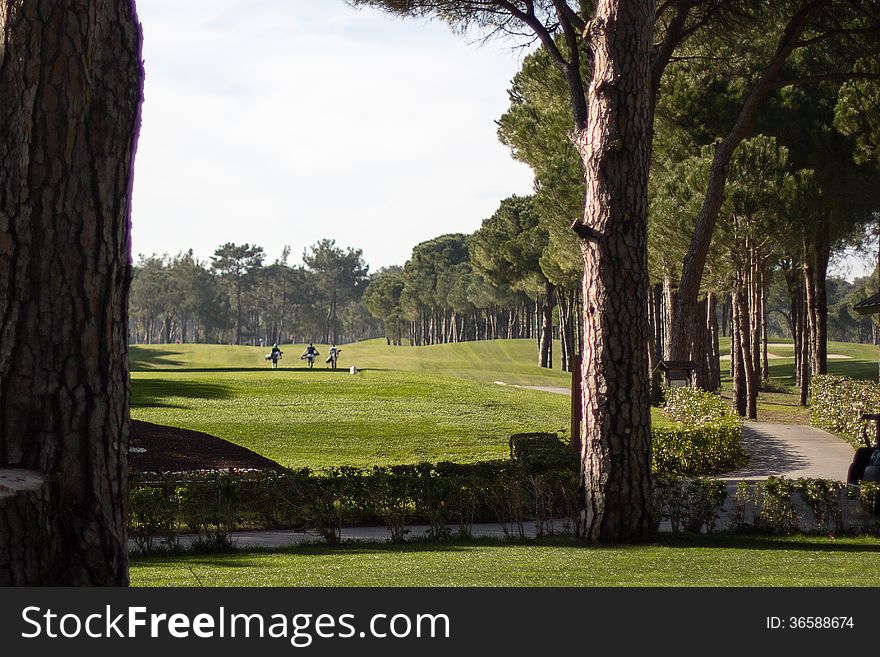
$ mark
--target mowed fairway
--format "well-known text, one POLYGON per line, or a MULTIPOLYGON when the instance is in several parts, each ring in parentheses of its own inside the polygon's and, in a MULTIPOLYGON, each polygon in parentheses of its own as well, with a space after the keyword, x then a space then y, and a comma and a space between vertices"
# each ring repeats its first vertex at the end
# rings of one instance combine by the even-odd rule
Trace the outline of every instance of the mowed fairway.
MULTIPOLYGON (((361 369, 377 369, 422 372, 491 383, 498 381, 518 385, 566 386, 570 385, 570 374, 559 370, 559 342, 554 342, 554 369, 541 368, 537 364, 537 347, 533 340, 497 340, 435 345, 419 347, 389 346, 381 339, 343 345, 338 367, 347 370, 352 364, 361 369)), ((147 345, 130 347, 131 371, 240 368, 267 369, 268 365, 263 358, 270 349, 258 347, 214 345, 147 345)), ((280 369, 304 369, 306 363, 299 358, 306 346, 302 344, 281 346, 285 356, 280 362, 280 369)), ((329 346, 318 344, 317 348, 322 355, 315 364, 315 370, 326 368, 323 362, 329 346)))
POLYGON ((880 542, 873 538, 697 536, 679 539, 672 536, 655 545, 591 547, 571 541, 547 541, 524 543, 501 543, 476 540, 456 543, 414 543, 403 545, 351 545, 339 547, 308 546, 277 552, 251 552, 212 556, 135 557, 130 568, 132 586, 641 586, 873 586, 880 572, 880 542))
MULTIPOLYGON (((481 376, 461 377, 452 369, 430 374, 432 357, 425 358, 428 364, 408 372, 391 369, 366 369, 353 376, 345 369, 330 371, 320 362, 312 371, 302 368, 299 359, 290 358, 282 364, 296 363, 297 368, 272 370, 261 360, 266 349, 207 345, 132 347, 133 372, 132 418, 206 432, 246 447, 290 467, 344 465, 364 466, 446 460, 465 462, 505 457, 511 433, 530 431, 554 431, 567 429, 570 404, 569 397, 480 381, 481 376)), ((568 376, 557 373, 546 376, 538 367, 509 356, 507 365, 513 378, 535 369, 537 381, 568 376)), ((388 347, 374 343, 366 345, 367 351, 388 351, 383 365, 394 365, 394 357, 431 348, 388 347)), ((489 371, 485 358, 472 361, 476 371, 489 371)), ((500 378, 509 378, 503 366, 491 371, 500 378)), ((356 346, 343 346, 343 355, 358 351, 356 346)), ((365 368, 371 363, 363 357, 357 361, 365 368)), ((299 356, 300 347, 284 349, 299 356)), ((401 358, 412 367, 414 359, 401 358)))
MULTIPOLYGON (((567 388, 571 375, 558 369, 558 344, 554 370, 542 369, 535 364, 536 348, 532 340, 501 340, 417 347, 391 347, 382 339, 342 346, 339 371, 327 370, 322 357, 311 371, 298 359, 305 345, 284 345, 285 356, 278 370, 272 370, 263 358, 267 348, 217 345, 156 345, 131 347, 134 419, 204 431, 239 444, 288 466, 373 465, 445 460, 468 462, 506 456, 509 435, 516 432, 566 430, 569 424, 569 400, 566 396, 514 387, 522 384, 567 388), (350 363, 362 369, 356 376, 348 373, 350 363)), ((862 378, 877 377, 876 346, 830 342, 828 352, 849 357, 829 360, 829 372, 862 378)), ((794 395, 762 394, 762 419, 807 423, 806 411, 798 408, 794 395)), ((792 348, 779 341, 769 351, 780 357, 770 361, 771 375, 791 384, 793 377, 792 348)), ((653 423, 664 423, 664 417, 655 408, 653 423)), ((328 346, 317 345, 323 355, 328 346)))

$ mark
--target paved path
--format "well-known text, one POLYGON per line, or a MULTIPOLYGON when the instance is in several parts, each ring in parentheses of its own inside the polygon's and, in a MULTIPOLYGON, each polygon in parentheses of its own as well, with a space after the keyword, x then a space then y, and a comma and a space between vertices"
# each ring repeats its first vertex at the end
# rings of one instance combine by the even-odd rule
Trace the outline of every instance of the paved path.
MULTIPOLYGON (((255 547, 278 548, 322 541, 320 536, 314 533, 307 533, 290 530, 270 530, 268 531, 235 531, 228 534, 234 545, 239 548, 251 548, 255 547)), ((341 540, 347 541, 385 542, 391 539, 389 529, 382 527, 342 527, 341 540)), ((474 523, 471 536, 475 537, 506 538, 504 529, 500 523, 474 523)), ((429 525, 410 525, 408 536, 412 538, 421 538, 426 537, 430 529, 429 525)), ((183 534, 179 536, 181 547, 188 547, 200 540, 199 534, 183 534)), ((535 523, 528 522, 523 524, 525 536, 529 538, 535 537, 535 523)), ((562 520, 556 520, 552 529, 559 532, 562 528, 562 520)), ((519 536, 517 528, 508 526, 513 536, 519 536)), ((129 540, 129 550, 134 551, 136 547, 134 541, 129 540)))
MULTIPOLYGON (((761 480, 773 476, 784 476, 788 478, 824 478, 845 481, 848 469, 853 457, 854 450, 848 443, 822 430, 802 425, 787 425, 757 422, 746 422, 743 433, 743 445, 750 456, 750 463, 745 468, 718 477, 726 481, 761 480)), ((526 388, 560 394, 571 394, 568 388, 545 386, 520 386, 526 388)))
POLYGON ((750 461, 746 468, 718 477, 727 481, 765 479, 770 476, 783 476, 793 479, 802 477, 834 479, 845 481, 848 467, 852 461, 854 450, 848 443, 824 431, 812 427, 754 422, 744 424, 743 445, 750 456, 750 461))

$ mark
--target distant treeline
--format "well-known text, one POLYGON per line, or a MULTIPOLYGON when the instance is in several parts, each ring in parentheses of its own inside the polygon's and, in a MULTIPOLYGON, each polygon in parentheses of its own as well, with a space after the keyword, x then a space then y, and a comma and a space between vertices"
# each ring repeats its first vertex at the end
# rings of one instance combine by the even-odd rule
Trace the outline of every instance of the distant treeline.
POLYGON ((321 240, 303 253, 303 265, 289 265, 290 248, 274 263, 265 265, 265 252, 257 245, 223 244, 206 263, 198 260, 191 251, 173 256, 142 256, 135 266, 130 301, 130 338, 136 343, 202 342, 252 345, 297 342, 347 342, 385 336, 389 344, 425 345, 472 340, 514 338, 534 338, 540 365, 552 367, 552 339, 562 340, 561 366, 567 370, 578 339, 575 319, 579 305, 579 272, 562 274, 552 282, 544 273, 538 261, 547 246, 546 232, 542 232, 530 198, 511 197, 473 235, 447 234, 417 245, 405 265, 385 268, 371 274, 359 249, 340 249, 333 240, 321 240))
POLYGON ((339 248, 333 240, 321 240, 303 253, 303 265, 289 265, 290 250, 286 247, 281 258, 267 265, 262 247, 248 244, 239 245, 228 243, 218 247, 208 263, 198 260, 191 251, 173 256, 145 256, 135 265, 130 300, 130 339, 137 343, 197 342, 252 345, 302 341, 344 342, 382 336, 381 323, 365 310, 360 300, 370 277, 360 250, 339 248))
MULTIPOLYGON (((445 234, 417 245, 407 263, 370 272, 359 249, 341 249, 333 240, 323 239, 303 252, 303 265, 289 265, 289 247, 276 262, 265 264, 265 251, 260 246, 223 244, 207 262, 200 262, 191 251, 174 256, 143 256, 135 266, 130 305, 130 338, 135 343, 197 342, 252 345, 303 342, 343 343, 385 336, 390 345, 421 345, 490 339, 533 339, 540 365, 553 368, 552 340, 561 340, 560 366, 568 371, 580 340, 577 318, 581 307, 578 260, 557 252, 555 262, 571 265, 565 269, 546 256, 554 251, 529 198, 511 197, 474 234, 445 234)), ((877 341, 877 324, 850 311, 852 304, 874 290, 874 277, 850 282, 830 277, 826 283, 829 340, 877 341)), ((765 310, 758 315, 755 332, 761 345, 756 361, 766 371, 766 341, 773 337, 790 337, 797 332, 797 317, 792 315, 790 294, 784 276, 774 275, 762 285, 765 310)), ((662 358, 669 290, 658 281, 650 298, 650 322, 655 330, 656 359, 662 358)), ((730 336, 733 320, 732 296, 723 292, 706 300, 714 309, 707 324, 718 337, 730 336)), ((716 382, 720 374, 716 341, 712 341, 706 355, 716 382)))

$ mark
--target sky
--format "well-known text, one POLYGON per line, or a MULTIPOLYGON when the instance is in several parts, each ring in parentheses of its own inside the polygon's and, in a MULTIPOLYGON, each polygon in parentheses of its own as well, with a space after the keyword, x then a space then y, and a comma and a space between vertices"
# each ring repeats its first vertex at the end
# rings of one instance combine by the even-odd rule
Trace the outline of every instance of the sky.
POLYGON ((279 257, 285 244, 292 248, 292 262, 299 262, 303 249, 323 238, 335 239, 340 246, 361 248, 371 269, 406 262, 415 244, 448 232, 473 232, 508 195, 531 193, 533 175, 497 140, 495 120, 508 108, 507 90, 524 54, 501 40, 483 44, 452 33, 443 23, 397 19, 373 10, 354 10, 341 0, 138 0, 138 10, 144 33, 145 99, 136 163, 133 202, 133 254, 174 254, 192 248, 197 256, 206 260, 222 242, 255 243, 265 247, 269 263, 279 257))
MULTIPOLYGON (((507 91, 525 52, 502 40, 484 43, 454 34, 443 23, 398 19, 374 10, 354 10, 342 0, 138 0, 138 13, 144 29, 145 97, 133 192, 133 255, 174 254, 191 248, 204 261, 224 242, 260 244, 266 250, 268 263, 279 257, 285 244, 291 246, 291 263, 299 263, 303 250, 323 238, 335 239, 340 246, 360 248, 372 270, 406 262, 414 245, 447 232, 472 232, 510 195, 531 193, 532 173, 497 140, 495 122, 508 106, 507 91)), ((873 251, 864 257, 836 257, 831 273, 851 279, 874 269, 873 251)))

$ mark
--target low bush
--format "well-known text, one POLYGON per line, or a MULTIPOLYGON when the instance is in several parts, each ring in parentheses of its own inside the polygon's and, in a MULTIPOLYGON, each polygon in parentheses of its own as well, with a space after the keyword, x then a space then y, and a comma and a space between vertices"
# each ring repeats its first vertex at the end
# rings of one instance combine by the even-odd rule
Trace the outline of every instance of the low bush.
POLYGON ((717 394, 688 386, 689 387, 671 388, 667 390, 663 411, 674 421, 688 425, 708 423, 730 417, 737 417, 732 411, 727 403, 717 394))
POLYGON ((199 532, 221 543, 230 530, 246 528, 288 528, 314 532, 329 544, 340 541, 340 529, 345 525, 385 524, 393 541, 404 541, 412 523, 428 524, 428 537, 469 536, 475 520, 500 522, 508 536, 524 536, 526 524, 534 522, 540 535, 557 532, 556 522, 564 517, 566 527, 576 522, 579 509, 577 456, 557 437, 524 438, 515 458, 469 464, 441 463, 365 468, 352 467, 265 473, 208 473, 188 476, 130 475, 129 526, 140 552, 157 548, 154 536, 175 536, 182 531, 199 532))
MULTIPOLYGON (((201 534, 193 550, 218 551, 232 547, 229 531, 234 529, 284 527, 313 532, 328 543, 339 542, 341 525, 385 522, 393 542, 406 540, 412 524, 426 522, 430 526, 424 538, 469 537, 474 521, 499 521, 508 538, 563 532, 580 536, 578 473, 570 469, 545 472, 529 471, 523 462, 515 459, 466 465, 448 463, 368 469, 345 468, 326 473, 304 470, 279 474, 253 474, 239 478, 215 474, 201 475, 182 480, 137 477, 131 482, 130 513, 131 535, 139 552, 179 547, 179 534, 198 525, 201 534), (195 518, 194 509, 203 509, 204 518, 195 518)), ((741 532, 779 534, 806 533, 831 534, 880 534, 877 483, 869 482, 857 487, 830 480, 771 478, 765 481, 738 483, 732 496, 725 481, 667 475, 653 479, 653 518, 655 530, 677 533, 741 532)))
POLYGON ((724 419, 693 426, 661 427, 652 430, 652 465, 655 472, 681 475, 700 476, 732 471, 746 464, 748 459, 741 445, 742 424, 737 418, 724 418, 724 419))
POLYGON ((862 414, 880 412, 880 384, 837 376, 825 375, 818 375, 813 378, 811 388, 811 425, 841 436, 855 445, 860 445, 864 424, 861 418, 862 414))
POLYGON ((741 445, 742 423, 720 396, 696 388, 685 387, 669 389, 663 411, 679 425, 672 427, 659 427, 652 430, 652 465, 655 472, 691 476, 700 476, 719 473, 733 470, 747 463, 747 456, 741 445))

